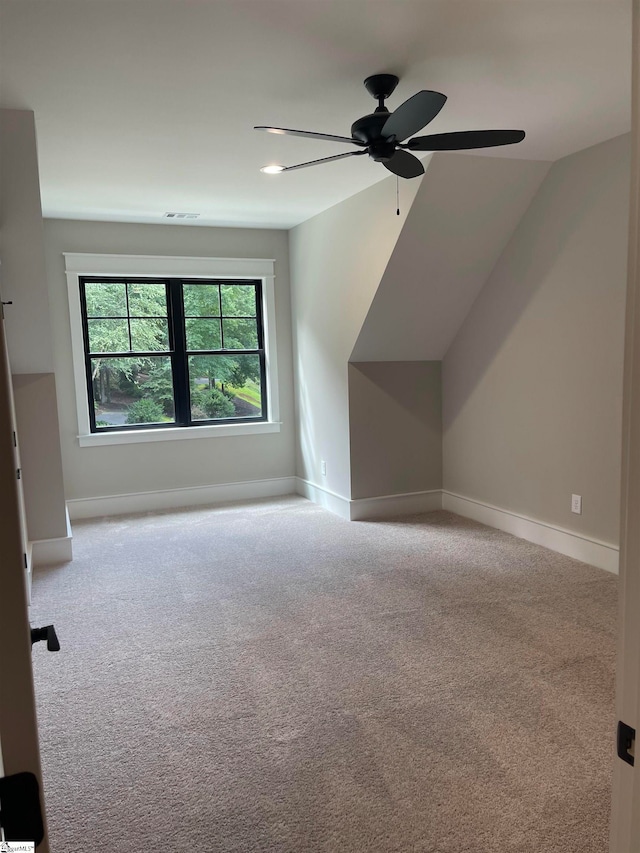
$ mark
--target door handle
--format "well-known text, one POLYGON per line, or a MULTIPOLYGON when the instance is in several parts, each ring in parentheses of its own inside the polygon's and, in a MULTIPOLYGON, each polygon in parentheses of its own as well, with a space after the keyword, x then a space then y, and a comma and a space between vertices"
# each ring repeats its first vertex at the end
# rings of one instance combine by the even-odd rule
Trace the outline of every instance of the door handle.
POLYGON ((60 650, 60 646, 55 629, 53 625, 31 629, 31 644, 45 640, 46 640, 48 652, 49 651, 55 652, 60 650))

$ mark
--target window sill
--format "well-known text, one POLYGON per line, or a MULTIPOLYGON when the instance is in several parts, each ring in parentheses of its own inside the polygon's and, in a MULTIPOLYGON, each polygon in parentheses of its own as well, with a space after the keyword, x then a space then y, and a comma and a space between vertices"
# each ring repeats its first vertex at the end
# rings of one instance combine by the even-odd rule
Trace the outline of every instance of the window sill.
POLYGON ((178 440, 263 434, 280 432, 280 422, 256 422, 253 423, 210 425, 198 427, 184 427, 161 429, 152 429, 130 430, 119 432, 92 433, 78 436, 78 440, 81 447, 112 445, 178 440))

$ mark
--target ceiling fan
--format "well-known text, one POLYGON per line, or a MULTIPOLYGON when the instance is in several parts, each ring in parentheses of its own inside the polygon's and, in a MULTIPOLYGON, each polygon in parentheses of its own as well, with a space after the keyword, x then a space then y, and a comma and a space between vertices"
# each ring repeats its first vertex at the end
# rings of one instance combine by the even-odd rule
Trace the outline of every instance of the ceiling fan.
POLYGON ((351 127, 351 137, 346 137, 301 130, 261 126, 253 128, 276 134, 296 136, 358 145, 358 150, 306 162, 291 166, 265 166, 262 170, 271 173, 289 171, 350 157, 367 154, 375 161, 380 162, 391 172, 403 178, 413 178, 424 174, 424 168, 421 162, 411 151, 442 151, 483 148, 518 143, 526 136, 523 130, 480 130, 442 133, 410 138, 434 119, 446 102, 446 96, 435 91, 423 90, 409 98, 391 114, 383 103, 394 91, 400 79, 391 74, 376 74, 365 79, 364 84, 369 93, 379 102, 375 111, 356 120, 351 127))

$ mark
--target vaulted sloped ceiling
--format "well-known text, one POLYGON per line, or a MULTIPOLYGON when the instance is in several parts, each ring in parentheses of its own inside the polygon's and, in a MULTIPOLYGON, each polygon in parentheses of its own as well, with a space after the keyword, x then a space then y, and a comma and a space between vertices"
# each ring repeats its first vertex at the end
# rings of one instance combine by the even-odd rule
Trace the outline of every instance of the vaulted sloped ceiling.
POLYGON ((543 162, 439 153, 429 159, 426 172, 384 273, 351 355, 350 361, 413 361, 442 359, 473 303, 552 164, 543 162))

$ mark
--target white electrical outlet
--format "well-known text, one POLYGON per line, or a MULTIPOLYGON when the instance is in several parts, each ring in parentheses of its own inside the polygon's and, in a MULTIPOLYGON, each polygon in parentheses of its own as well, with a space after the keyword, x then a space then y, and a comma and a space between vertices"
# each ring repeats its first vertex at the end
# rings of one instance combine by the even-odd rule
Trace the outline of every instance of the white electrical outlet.
POLYGON ((574 494, 572 494, 571 503, 571 511, 576 514, 582 514, 582 496, 574 494))
POLYGON ((322 460, 321 463, 321 474, 326 477, 327 471, 326 461, 322 460))

